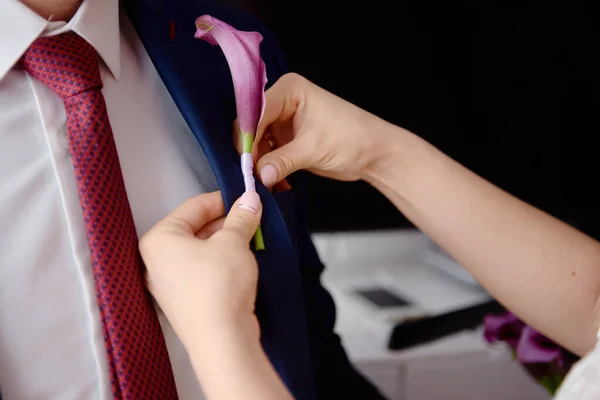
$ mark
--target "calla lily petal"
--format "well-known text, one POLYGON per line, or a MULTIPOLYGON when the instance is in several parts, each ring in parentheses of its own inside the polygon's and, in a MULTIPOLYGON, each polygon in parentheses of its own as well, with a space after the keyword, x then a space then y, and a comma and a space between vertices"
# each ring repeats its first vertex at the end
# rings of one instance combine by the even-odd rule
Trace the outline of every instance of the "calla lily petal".
POLYGON ((503 341, 507 343, 512 350, 516 349, 525 324, 518 319, 514 314, 509 312, 501 315, 487 315, 484 320, 484 338, 490 343, 494 343, 499 341, 503 341))
POLYGON ((232 77, 235 94, 238 122, 242 134, 254 135, 264 112, 265 102, 264 90, 267 82, 266 67, 260 55, 260 44, 264 38, 257 32, 248 32, 238 30, 226 23, 208 15, 203 15, 196 20, 196 29, 195 37, 204 40, 213 45, 219 45, 228 62, 232 77))
POLYGON ((519 361, 525 364, 545 364, 556 361, 560 367, 563 363, 561 348, 558 345, 531 327, 527 326, 523 331, 516 350, 516 356, 519 361))
MULTIPOLYGON (((263 39, 261 33, 240 31, 228 24, 209 15, 204 15, 196 19, 196 29, 195 37, 206 41, 212 45, 219 45, 227 60, 231 72, 234 89, 238 122, 242 139, 241 169, 246 191, 256 191, 253 170, 254 164, 251 154, 257 127, 263 115, 266 101, 264 91, 267 82, 266 67, 260 55, 260 44, 263 39)), ((255 236, 255 246, 258 251, 264 249, 264 242, 260 225, 255 236)))

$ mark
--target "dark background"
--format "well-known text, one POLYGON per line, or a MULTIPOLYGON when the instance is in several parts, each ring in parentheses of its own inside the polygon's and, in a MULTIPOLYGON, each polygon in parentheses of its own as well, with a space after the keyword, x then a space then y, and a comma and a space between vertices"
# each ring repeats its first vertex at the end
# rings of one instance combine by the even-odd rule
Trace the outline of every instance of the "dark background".
MULTIPOLYGON (((385 1, 373 0, 352 5, 342 1, 222 0, 245 7, 259 17, 277 38, 293 71, 300 73, 319 85, 384 118, 416 133, 471 169, 504 189, 597 237, 600 232, 598 212, 597 175, 599 170, 596 143, 598 132, 598 56, 597 13, 583 1, 573 1, 554 4, 528 1, 511 2, 447 1, 385 1)), ((309 222, 313 231, 354 230, 411 226, 384 197, 364 183, 340 183, 314 177, 311 182, 309 222)))

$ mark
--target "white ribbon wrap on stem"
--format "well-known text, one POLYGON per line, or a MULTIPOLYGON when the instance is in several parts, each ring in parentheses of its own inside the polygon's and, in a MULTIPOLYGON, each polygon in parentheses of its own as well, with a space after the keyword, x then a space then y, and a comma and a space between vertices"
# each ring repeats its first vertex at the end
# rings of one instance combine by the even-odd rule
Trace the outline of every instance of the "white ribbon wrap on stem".
POLYGON ((253 161, 251 153, 242 153, 241 158, 241 168, 246 192, 252 192, 256 191, 255 186, 255 181, 253 173, 253 161))

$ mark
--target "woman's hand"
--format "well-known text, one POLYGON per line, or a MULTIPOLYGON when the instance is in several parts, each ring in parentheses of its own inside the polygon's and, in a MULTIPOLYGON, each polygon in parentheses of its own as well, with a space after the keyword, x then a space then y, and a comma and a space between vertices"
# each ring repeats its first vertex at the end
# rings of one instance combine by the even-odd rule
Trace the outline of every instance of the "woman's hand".
MULTIPOLYGON (((306 169, 318 175, 345 181, 364 179, 367 171, 391 153, 387 137, 392 131, 392 125, 313 84, 301 76, 294 74, 287 74, 278 80, 266 93, 266 109, 256 136, 253 154, 261 180, 267 186, 271 186, 297 170, 306 169), (273 152, 269 141, 277 147, 273 152)), ((235 135, 236 145, 241 150, 239 135, 235 135)), ((393 127, 395 134, 399 128, 393 127)))
POLYGON ((258 271, 256 260, 249 247, 249 243, 259 224, 262 208, 257 193, 246 193, 236 203, 226 218, 222 218, 225 213, 220 193, 215 192, 191 198, 151 229, 140 241, 140 249, 147 268, 148 288, 169 320, 180 339, 189 351, 211 337, 226 330, 241 329, 258 340, 258 326, 254 312, 258 271))
POLYGON ((259 224, 262 208, 258 193, 245 193, 234 205, 226 218, 222 218, 225 213, 220 193, 214 192, 190 199, 151 229, 140 241, 140 249, 148 271, 148 287, 186 348, 205 395, 208 399, 291 400, 291 396, 269 361, 260 344, 258 322, 254 313, 258 274, 257 263, 248 245, 259 224))

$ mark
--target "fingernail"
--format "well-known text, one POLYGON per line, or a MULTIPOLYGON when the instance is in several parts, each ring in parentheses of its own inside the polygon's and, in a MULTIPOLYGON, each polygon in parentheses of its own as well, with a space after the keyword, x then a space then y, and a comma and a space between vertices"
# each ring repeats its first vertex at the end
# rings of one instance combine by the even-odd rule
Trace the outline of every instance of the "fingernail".
POLYGON ((275 166, 271 164, 268 164, 262 168, 260 172, 260 177, 262 182, 265 186, 269 187, 277 183, 278 173, 278 172, 275 166))
POLYGON ((240 198, 238 205, 238 207, 250 212, 257 213, 261 202, 258 193, 254 192, 245 192, 240 198))

